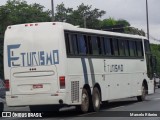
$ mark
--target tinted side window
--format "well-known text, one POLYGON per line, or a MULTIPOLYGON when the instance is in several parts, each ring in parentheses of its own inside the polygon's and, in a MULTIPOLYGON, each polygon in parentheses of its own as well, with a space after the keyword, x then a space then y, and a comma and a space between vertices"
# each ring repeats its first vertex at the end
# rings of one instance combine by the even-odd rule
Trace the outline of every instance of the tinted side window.
POLYGON ((88 36, 87 39, 87 44, 88 48, 87 53, 89 54, 93 54, 92 47, 91 36, 88 36))
POLYGON ((97 36, 91 36, 91 40, 92 48, 92 54, 94 55, 98 55, 99 54, 98 41, 97 36))
POLYGON ((136 50, 135 45, 135 41, 129 41, 129 46, 130 56, 135 56, 135 48, 136 50))
POLYGON ((134 51, 135 56, 138 56, 137 46, 136 45, 136 41, 133 41, 134 51))
POLYGON ((129 51, 129 41, 128 40, 124 40, 125 55, 128 56, 130 56, 129 51))
POLYGON ((139 57, 143 56, 143 50, 142 41, 137 41, 136 43, 137 49, 137 53, 139 57))
POLYGON ((109 38, 106 37, 102 39, 104 39, 104 40, 105 54, 108 55, 113 55, 111 49, 111 40, 113 39, 109 38))
POLYGON ((69 39, 69 33, 65 33, 65 40, 66 44, 67 54, 71 53, 70 52, 69 39))
POLYGON ((71 48, 73 49, 73 53, 76 54, 78 54, 78 50, 77 39, 77 34, 71 34, 70 38, 71 36, 72 47, 71 48))
POLYGON ((98 43, 99 53, 100 55, 104 55, 105 54, 104 43, 104 38, 102 37, 98 37, 98 43))
POLYGON ((120 39, 122 40, 118 40, 119 48, 120 57, 121 56, 125 56, 125 44, 124 40, 120 39))
POLYGON ((65 37, 67 46, 67 53, 71 55, 73 55, 78 54, 78 50, 77 41, 77 36, 78 35, 74 34, 65 33, 65 37))
MULTIPOLYGON (((128 41, 126 38, 118 37, 113 38, 108 36, 104 36, 91 34, 85 33, 78 33, 65 31, 65 38, 67 54, 72 56, 76 55, 80 57, 82 55, 90 55, 88 56, 96 55, 96 57, 102 57, 102 55, 112 56, 112 55, 118 58, 119 56, 123 56, 140 57, 144 56, 143 45, 141 40, 128 39, 128 41)), ((144 42, 145 50, 147 53, 150 53, 150 48, 149 41, 145 40, 144 42)))
POLYGON ((111 43, 112 43, 112 48, 111 48, 113 52, 114 55, 117 56, 119 55, 119 51, 117 50, 119 50, 118 45, 118 39, 113 39, 111 43))
POLYGON ((87 54, 87 50, 86 37, 83 35, 79 34, 78 37, 78 44, 79 54, 82 55, 86 55, 87 54))

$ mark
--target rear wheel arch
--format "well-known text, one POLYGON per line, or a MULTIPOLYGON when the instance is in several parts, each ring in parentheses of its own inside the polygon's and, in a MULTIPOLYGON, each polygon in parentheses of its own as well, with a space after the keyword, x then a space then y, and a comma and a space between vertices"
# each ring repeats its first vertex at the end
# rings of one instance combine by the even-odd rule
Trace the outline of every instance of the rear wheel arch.
POLYGON ((91 90, 89 85, 87 84, 86 84, 83 86, 83 90, 85 88, 91 97, 91 90))
POLYGON ((143 80, 141 87, 141 95, 137 96, 137 100, 140 101, 140 102, 145 100, 146 98, 147 93, 148 95, 148 85, 146 80, 143 80))

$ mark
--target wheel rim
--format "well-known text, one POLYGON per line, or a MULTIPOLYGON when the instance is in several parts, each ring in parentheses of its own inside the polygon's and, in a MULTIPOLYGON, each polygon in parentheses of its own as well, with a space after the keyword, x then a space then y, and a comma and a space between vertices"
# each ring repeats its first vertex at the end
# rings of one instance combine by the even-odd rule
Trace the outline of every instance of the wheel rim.
POLYGON ((142 97, 145 98, 146 93, 145 88, 146 87, 142 86, 142 97))
POLYGON ((87 110, 88 112, 89 99, 87 93, 83 93, 82 96, 82 111, 86 112, 87 110))
POLYGON ((99 106, 99 102, 100 102, 98 93, 96 92, 94 99, 95 101, 95 107, 98 108, 99 106))

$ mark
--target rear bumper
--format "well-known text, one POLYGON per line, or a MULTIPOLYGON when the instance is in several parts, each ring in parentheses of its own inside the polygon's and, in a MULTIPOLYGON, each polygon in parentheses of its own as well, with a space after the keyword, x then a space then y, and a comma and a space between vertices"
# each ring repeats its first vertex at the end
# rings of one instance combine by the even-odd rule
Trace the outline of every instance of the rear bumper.
POLYGON ((58 102, 61 100, 63 101, 63 104, 67 104, 67 103, 65 98, 66 94, 62 93, 57 96, 53 96, 50 94, 43 94, 27 95, 17 95, 11 96, 7 95, 6 97, 6 101, 7 105, 12 107, 13 106, 21 106, 36 105, 62 105, 58 102))

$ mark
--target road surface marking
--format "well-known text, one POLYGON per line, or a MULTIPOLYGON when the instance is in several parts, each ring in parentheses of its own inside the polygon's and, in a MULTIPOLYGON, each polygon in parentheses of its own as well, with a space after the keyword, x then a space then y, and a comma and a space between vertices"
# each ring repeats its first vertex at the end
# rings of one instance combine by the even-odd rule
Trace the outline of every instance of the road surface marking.
POLYGON ((109 110, 118 109, 119 108, 126 107, 124 106, 117 106, 119 107, 110 108, 109 110))
POLYGON ((152 100, 160 100, 160 98, 155 98, 152 100))
POLYGON ((90 112, 92 113, 81 114, 83 115, 77 115, 80 117, 92 114, 97 113, 95 112, 90 112))

